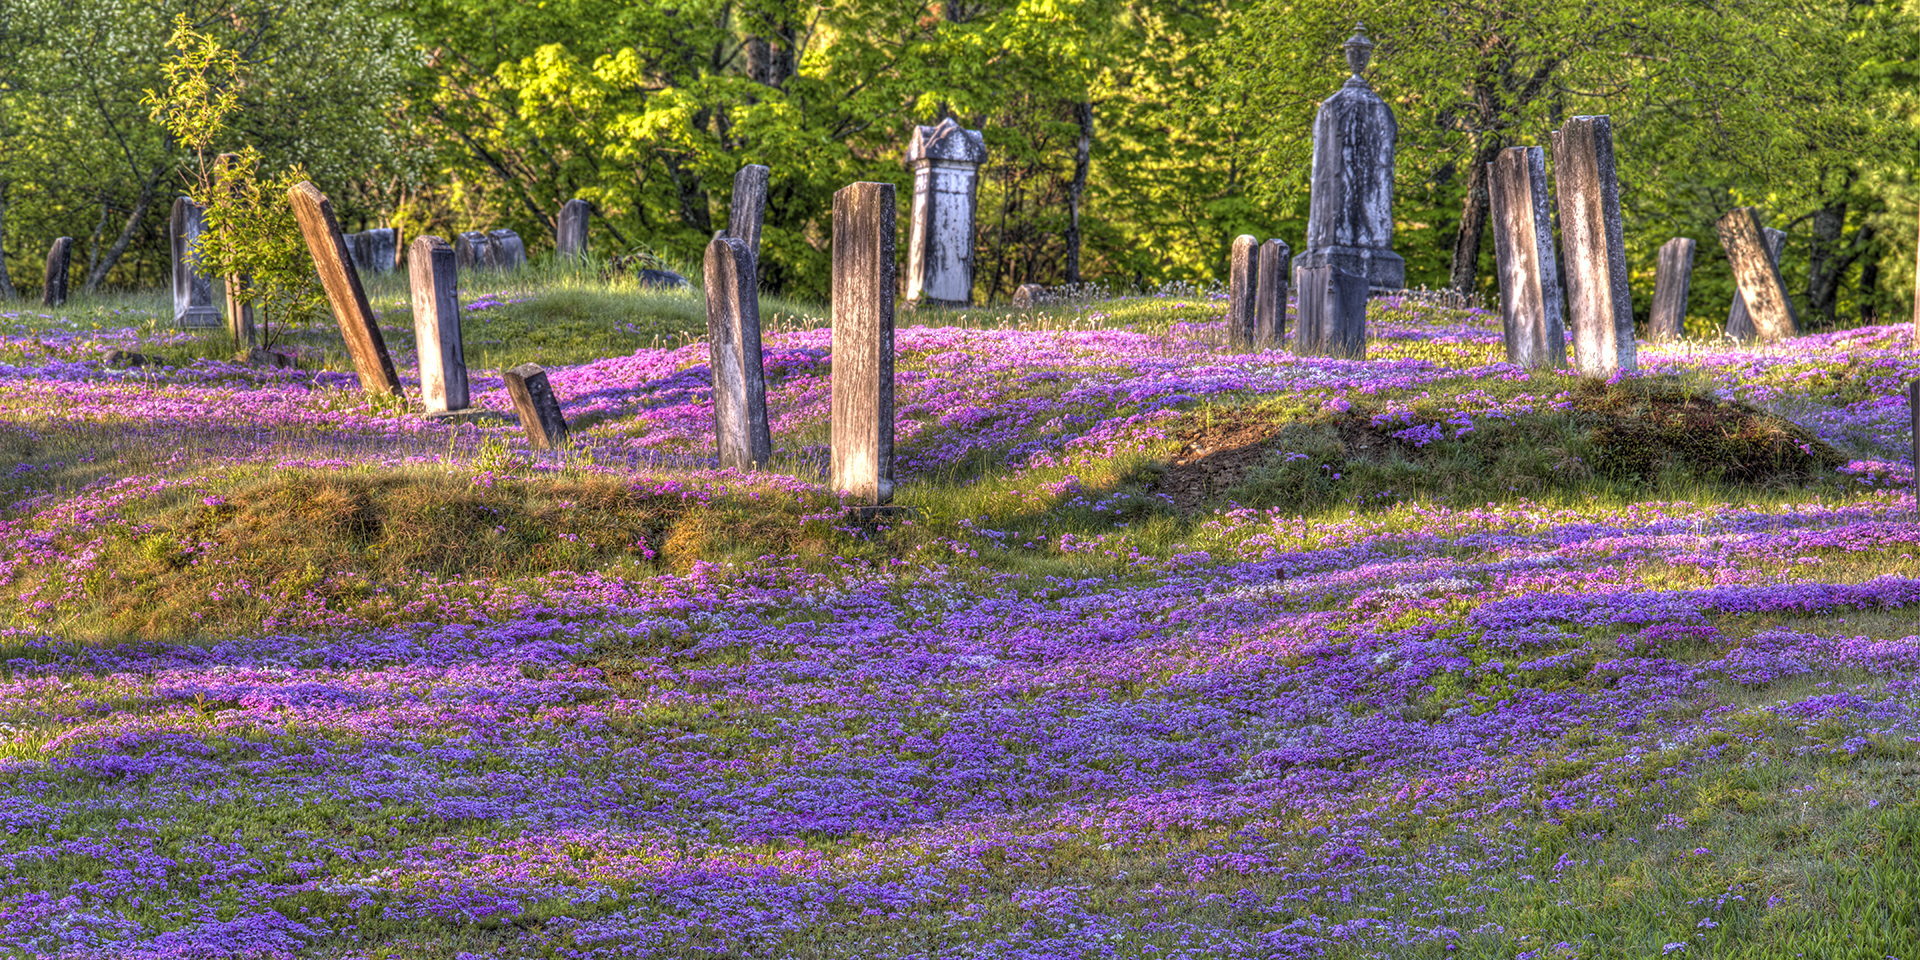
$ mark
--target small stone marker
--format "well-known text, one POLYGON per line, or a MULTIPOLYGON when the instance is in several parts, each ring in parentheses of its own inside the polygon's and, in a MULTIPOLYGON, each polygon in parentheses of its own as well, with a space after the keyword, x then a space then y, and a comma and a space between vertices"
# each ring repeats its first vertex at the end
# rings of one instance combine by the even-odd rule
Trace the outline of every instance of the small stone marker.
POLYGON ((518 270, 525 267, 527 259, 524 243, 515 231, 508 229, 491 230, 487 235, 493 250, 494 266, 503 271, 518 270))
POLYGON ((1390 289, 1404 288, 1405 260, 1391 250, 1393 228, 1392 201, 1397 123, 1392 111, 1362 77, 1374 47, 1361 23, 1343 48, 1352 74, 1340 90, 1320 104, 1314 121, 1310 208, 1305 250, 1298 262, 1302 268, 1333 266, 1366 279, 1371 287, 1390 289))
POLYGON ((1488 166, 1490 199, 1507 361, 1525 368, 1558 368, 1566 366, 1564 317, 1554 248, 1543 150, 1535 145, 1504 149, 1488 166))
POLYGON ((550 386, 546 372, 538 364, 526 363, 503 372, 503 378, 530 445, 533 449, 554 449, 564 445, 568 436, 568 427, 550 386))
POLYGON ((211 278, 202 273, 192 262, 194 247, 204 230, 204 210, 188 197, 177 197, 173 206, 170 222, 170 235, 172 258, 172 281, 175 322, 189 328, 218 327, 221 323, 220 311, 214 306, 211 278))
POLYGON ((59 237, 51 245, 46 262, 42 302, 43 307, 61 307, 67 299, 71 260, 72 237, 59 237))
POLYGON ((1028 283, 1019 285, 1014 294, 1012 300, 1012 306, 1019 309, 1029 309, 1045 301, 1047 295, 1045 286, 1038 284, 1028 283))
POLYGON ((1791 302, 1777 267, 1788 235, 1783 231, 1761 227, 1756 208, 1737 208, 1715 224, 1734 271, 1737 286, 1726 327, 1727 336, 1740 341, 1758 339, 1771 342, 1795 335, 1798 329, 1791 302))
POLYGON ((457 234, 454 241, 457 269, 461 271, 491 269, 496 266, 494 246, 488 234, 481 231, 468 231, 457 234))
POLYGON ((1656 281, 1649 326, 1651 338, 1657 340, 1676 340, 1684 337, 1684 324, 1697 243, 1689 238, 1672 238, 1658 250, 1656 281))
POLYGON ((757 268, 761 235, 770 179, 770 169, 764 165, 749 164, 742 167, 735 175, 727 235, 744 240, 757 268))
POLYGON ((747 472, 766 467, 772 454, 767 416, 755 262, 747 242, 738 236, 712 239, 705 252, 704 275, 715 427, 720 468, 747 472))
POLYGON ((1253 349, 1268 350, 1281 348, 1284 340, 1286 313, 1292 259, 1289 245, 1277 239, 1269 239, 1260 245, 1256 275, 1256 304, 1254 324, 1253 349))
POLYGON ((1365 318, 1369 284, 1366 278, 1352 274, 1333 266, 1301 267, 1299 282, 1296 352, 1304 356, 1325 356, 1359 360, 1365 358, 1365 318))
POLYGON ((672 270, 664 269, 643 268, 638 271, 636 279, 639 286, 666 289, 690 289, 691 285, 687 278, 672 270))
POLYGON ((409 255, 409 274, 413 320, 420 366, 421 396, 428 413, 457 412, 470 407, 469 380, 465 359, 457 290, 457 272, 453 247, 438 236, 421 236, 414 241, 409 255))
POLYGON ((556 234, 557 255, 562 258, 577 259, 587 253, 591 208, 591 204, 584 200, 576 198, 566 201, 559 212, 556 234))
POLYGON ((962 129, 950 116, 935 126, 918 126, 904 159, 915 173, 909 232, 906 302, 946 306, 971 305, 976 183, 978 168, 988 157, 980 131, 962 129))
POLYGON ((1231 243, 1229 289, 1227 313, 1228 347, 1236 352, 1252 349, 1255 329, 1258 240, 1250 235, 1240 235, 1231 243))
POLYGON ((866 505, 889 505, 893 494, 894 304, 895 294, 895 189, 890 183, 855 182, 835 193, 833 210, 832 271, 831 481, 833 488, 866 505))
POLYGON ((396 228, 376 228, 361 233, 359 257, 356 261, 356 266, 371 272, 385 274, 397 269, 400 249, 400 231, 396 228))
POLYGON ((1637 356, 1610 120, 1604 116, 1575 116, 1553 134, 1554 179, 1557 190, 1566 294, 1579 372, 1589 376, 1609 376, 1620 370, 1637 370, 1637 356))
POLYGON ((328 297, 329 303, 357 371, 362 389, 371 393, 402 394, 401 384, 356 270, 348 256, 342 234, 327 197, 309 182, 302 181, 289 190, 288 197, 328 297))

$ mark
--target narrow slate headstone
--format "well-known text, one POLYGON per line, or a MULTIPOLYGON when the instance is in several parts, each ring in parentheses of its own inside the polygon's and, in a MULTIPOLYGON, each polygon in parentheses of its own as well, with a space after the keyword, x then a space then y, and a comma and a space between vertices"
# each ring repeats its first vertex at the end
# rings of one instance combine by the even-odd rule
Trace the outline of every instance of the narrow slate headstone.
POLYGON ((368 230, 360 234, 360 259, 355 260, 358 267, 364 262, 362 269, 375 273, 385 274, 394 270, 398 267, 400 244, 400 231, 396 228, 378 228, 368 230))
POLYGON ((1685 337, 1684 325, 1696 248, 1696 242, 1689 238, 1673 238, 1659 249, 1656 268, 1656 279, 1649 325, 1650 335, 1653 340, 1676 340, 1685 337))
POLYGON ((908 303, 950 306, 971 305, 976 184, 978 168, 988 157, 980 131, 962 129, 951 117, 933 127, 918 126, 904 159, 915 173, 909 232, 906 299, 908 303))
POLYGON ((1729 337, 1742 342, 1757 338, 1769 342, 1796 335, 1797 322, 1778 267, 1787 237, 1786 232, 1770 228, 1759 228, 1759 212, 1753 208, 1738 208, 1721 219, 1716 226, 1734 271, 1737 286, 1725 330, 1729 337), (1756 234, 1764 245, 1764 263, 1736 261, 1736 246, 1745 254, 1756 234), (1753 306, 1756 302, 1784 314, 1784 320, 1775 315, 1765 322, 1757 320, 1753 306), (1749 288, 1759 290, 1758 298, 1748 295, 1749 288))
POLYGON ((464 271, 492 269, 496 267, 494 244, 488 234, 482 231, 466 231, 456 235, 454 241, 457 269, 464 271))
POLYGON ((371 393, 402 394, 400 381, 355 268, 349 258, 344 240, 328 198, 309 182, 302 181, 288 190, 288 196, 359 378, 362 389, 371 393))
POLYGON ((419 359, 422 401, 428 413, 460 411, 470 407, 469 377, 465 361, 457 289, 457 270, 453 248, 443 238, 428 235, 415 239, 409 254, 409 274, 413 320, 419 359))
MULTIPOLYGON (((258 339, 253 305, 245 293, 251 279, 246 274, 225 276, 223 284, 228 329, 236 350, 236 360, 243 353, 249 363, 254 362, 258 339)), ((241 158, 238 154, 227 153, 219 155, 217 163, 223 181, 229 167, 240 162, 241 158)), ((236 192, 240 189, 238 183, 230 183, 230 189, 236 192)), ((270 354, 276 357, 282 354, 270 354)))
POLYGON ((193 264, 193 249, 204 230, 203 209, 188 197, 177 197, 173 206, 170 221, 170 236, 172 256, 172 282, 175 322, 189 328, 218 327, 221 323, 220 311, 214 304, 211 279, 193 264))
POLYGON ((357 271, 364 273, 370 272, 363 248, 363 233, 343 233, 342 238, 348 252, 349 258, 354 264, 357 271))
POLYGON ((1240 351, 1252 349, 1255 334, 1258 240, 1250 235, 1240 235, 1233 240, 1230 251, 1229 289, 1227 311, 1228 344, 1230 349, 1240 351))
POLYGON ((556 233, 556 243, 557 255, 562 258, 577 259, 587 252, 590 221, 592 208, 589 202, 576 198, 567 201, 562 207, 559 214, 556 233))
POLYGON ((1012 298, 1012 306, 1021 309, 1029 309, 1043 302, 1047 294, 1046 287, 1039 284, 1028 283, 1019 285, 1012 298))
POLYGON ((1524 146, 1505 149, 1488 165, 1490 210, 1493 226, 1507 361, 1526 368, 1557 368, 1566 366, 1564 321, 1552 232, 1544 154, 1540 147, 1524 146))
POLYGON ((1296 263, 1303 269, 1331 265, 1365 278, 1371 287, 1400 290, 1405 284, 1405 260, 1391 250, 1393 227, 1392 201, 1397 123, 1392 111, 1362 77, 1374 47, 1361 25, 1343 47, 1352 74, 1340 90, 1321 104, 1314 120, 1310 210, 1305 250, 1296 263))
POLYGON ((494 265, 499 269, 505 271, 519 270, 525 266, 527 260, 524 242, 515 231, 508 229, 491 230, 487 235, 494 252, 494 265))
POLYGON ((1280 349, 1284 340, 1287 304, 1292 257, 1289 246, 1281 240, 1269 239, 1260 245, 1256 275, 1256 304, 1253 345, 1256 350, 1280 349))
POLYGON ((764 165, 747 164, 737 172, 734 183, 727 234, 745 242, 757 268, 761 235, 770 179, 770 169, 764 165))
POLYGON ((61 307, 67 299, 70 274, 72 237, 59 237, 51 245, 46 262, 42 302, 43 307, 61 307))
POLYGON ((535 449, 554 449, 564 445, 568 437, 568 426, 550 386, 546 372, 538 364, 526 363, 503 372, 503 379, 530 446, 535 449))
POLYGON ((1637 370, 1637 355, 1610 121, 1608 116, 1576 116, 1553 134, 1554 177, 1558 201, 1564 275, 1570 324, 1574 333, 1577 370, 1588 376, 1609 376, 1620 370, 1637 370))
POLYGON ((715 427, 720 468, 746 472, 767 467, 772 453, 767 415, 755 261, 746 241, 738 236, 712 239, 705 252, 704 278, 715 427))
POLYGON ((895 251, 895 189, 891 183, 856 182, 838 191, 834 196, 832 245, 831 424, 831 486, 867 505, 890 504, 893 493, 893 443, 895 251))
POLYGON ((1303 356, 1322 356, 1364 360, 1366 341, 1365 326, 1366 308, 1369 286, 1367 279, 1332 266, 1302 267, 1299 278, 1296 353, 1303 356))

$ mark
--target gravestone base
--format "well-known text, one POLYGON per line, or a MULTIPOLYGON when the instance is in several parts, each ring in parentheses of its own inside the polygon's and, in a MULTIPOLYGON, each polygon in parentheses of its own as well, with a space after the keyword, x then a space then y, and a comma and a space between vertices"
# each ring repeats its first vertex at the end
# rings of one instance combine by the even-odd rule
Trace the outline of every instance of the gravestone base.
POLYGON ((472 407, 453 410, 428 410, 421 413, 422 417, 433 422, 455 424, 471 423, 478 424, 508 424, 516 422, 514 418, 500 411, 487 408, 472 407))
POLYGON ((194 329, 218 328, 224 326, 221 314, 217 308, 195 306, 183 310, 177 317, 179 323, 183 328, 194 329))
POLYGON ((1293 266, 1298 269, 1332 266, 1348 274, 1366 278, 1370 295, 1377 296, 1400 292, 1405 288, 1405 259, 1389 249, 1351 246, 1332 246, 1310 251, 1294 259, 1293 266))

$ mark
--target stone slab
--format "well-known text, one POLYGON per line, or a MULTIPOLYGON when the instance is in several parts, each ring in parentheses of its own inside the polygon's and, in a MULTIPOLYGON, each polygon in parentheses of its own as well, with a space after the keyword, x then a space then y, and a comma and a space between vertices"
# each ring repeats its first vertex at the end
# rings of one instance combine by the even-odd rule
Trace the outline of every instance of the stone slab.
POLYGON ((442 238, 429 235, 416 238, 409 252, 409 277, 413 322, 419 359, 422 403, 428 413, 455 412, 471 406, 469 372, 466 366, 457 289, 457 269, 452 245, 442 238))
POLYGON ((1656 266, 1656 279, 1649 324, 1650 338, 1656 340, 1676 340, 1685 337, 1684 328, 1697 243, 1689 238, 1672 238, 1659 249, 1656 266))
POLYGON ((1393 218, 1392 197, 1398 124, 1391 109, 1362 77, 1373 44, 1358 34, 1346 44, 1352 74, 1339 91, 1321 103, 1314 118, 1310 205, 1305 251, 1297 261, 1303 269, 1331 266, 1365 278, 1372 287, 1397 290, 1405 286, 1405 260, 1392 251, 1393 218))
POLYGON ((549 383, 547 373, 538 364, 525 363, 503 372, 503 378, 524 432, 532 449, 558 449, 566 444, 570 430, 549 383))
POLYGON ((496 269, 496 251, 487 233, 483 231, 467 231, 456 234, 453 243, 455 249, 457 269, 462 271, 496 269))
POLYGON ((895 187, 886 183, 858 182, 834 194, 832 248, 831 485, 860 505, 885 505, 893 498, 895 259, 895 187))
POLYGON ((217 327, 221 325, 220 313, 214 303, 211 279, 193 264, 194 249, 204 230, 204 209, 189 198, 183 196, 177 198, 173 206, 169 226, 172 266, 172 282, 175 322, 183 327, 196 328, 217 327))
POLYGON ((585 255, 588 248, 589 230, 592 206, 589 202, 575 197, 562 205, 557 221, 556 238, 557 256, 574 260, 585 255))
POLYGON ((909 231, 907 302, 943 306, 970 306, 972 301, 977 173, 987 155, 981 133, 961 128, 951 117, 932 127, 919 126, 904 158, 915 174, 909 231))
POLYGON ((1296 352, 1303 356, 1324 356, 1359 360, 1365 358, 1366 339, 1365 324, 1369 285, 1366 278, 1329 266, 1304 267, 1299 271, 1298 314, 1298 330, 1296 334, 1296 352))
POLYGON ((1560 368, 1566 366, 1565 328, 1548 193, 1544 153, 1537 145, 1504 149, 1488 167, 1490 212, 1494 235, 1504 341, 1508 361, 1525 368, 1560 368))
POLYGON ((728 235, 744 241, 757 267, 761 237, 770 180, 770 169, 763 165, 749 164, 743 166, 735 175, 729 214, 728 235))
POLYGON ((1269 239, 1260 245, 1257 261, 1253 347, 1257 350, 1272 350, 1281 348, 1284 342, 1292 258, 1289 245, 1278 239, 1269 239))
POLYGON ((1553 136, 1554 181, 1557 192, 1568 322, 1573 329, 1577 370, 1584 375, 1605 377, 1621 370, 1637 370, 1637 352, 1610 120, 1609 116, 1573 116, 1553 136))
POLYGON ((704 280, 715 429, 719 467, 744 472, 766 469, 772 455, 768 423, 755 263, 752 251, 743 238, 733 236, 711 240, 704 255, 704 280))
POLYGON ((52 243, 46 260, 41 305, 49 307, 60 307, 66 302, 70 278, 72 237, 59 237, 52 243))
POLYGON ((288 197, 321 280, 363 390, 372 393, 401 395, 401 383, 354 265, 348 255, 342 233, 327 197, 309 182, 302 181, 289 190, 288 197))
POLYGON ((513 271, 525 268, 527 261, 526 247, 522 239, 515 231, 508 229, 499 229, 488 232, 487 237, 493 251, 494 266, 503 271, 513 271))
POLYGON ((1725 331, 1730 338, 1743 342, 1758 339, 1769 342, 1797 334, 1797 320, 1793 315, 1792 304, 1779 271, 1779 264, 1788 235, 1783 231, 1764 227, 1759 228, 1767 261, 1766 268, 1753 267, 1759 272, 1743 279, 1741 265, 1733 262, 1735 248, 1729 241, 1729 230, 1734 232, 1737 242, 1749 228, 1759 224, 1759 211, 1754 208, 1739 208, 1751 212, 1752 224, 1746 224, 1739 210, 1729 213, 1716 226, 1735 272, 1736 288, 1725 331), (1755 320, 1746 291, 1748 281, 1759 283, 1764 300, 1771 284, 1777 284, 1777 291, 1769 302, 1785 305, 1786 321, 1770 335, 1763 335, 1760 326, 1755 320), (1770 270, 1772 281, 1765 276, 1770 270))
POLYGON ((1229 288, 1227 307, 1228 347, 1236 352, 1254 348, 1258 271, 1258 240, 1252 235, 1240 235, 1234 239, 1230 247, 1229 288))

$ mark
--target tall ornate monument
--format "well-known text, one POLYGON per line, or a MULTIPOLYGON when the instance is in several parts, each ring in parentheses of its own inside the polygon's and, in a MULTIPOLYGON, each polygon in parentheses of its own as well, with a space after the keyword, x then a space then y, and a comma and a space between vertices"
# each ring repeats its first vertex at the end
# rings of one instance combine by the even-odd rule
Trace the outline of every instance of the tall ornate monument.
POLYGON ((1404 288, 1405 260, 1391 250, 1393 227, 1392 200, 1397 124, 1390 107, 1379 98, 1362 76, 1375 44, 1365 37, 1363 23, 1343 46, 1352 74, 1341 89, 1322 103, 1315 118, 1310 213, 1305 253, 1295 262, 1301 268, 1329 266, 1366 279, 1371 288, 1404 288))
POLYGON ((917 126, 904 160, 915 172, 909 232, 906 300, 912 304, 926 303, 939 306, 971 306, 974 252, 974 222, 977 170, 988 157, 981 132, 963 129, 950 117, 933 126, 917 126))

